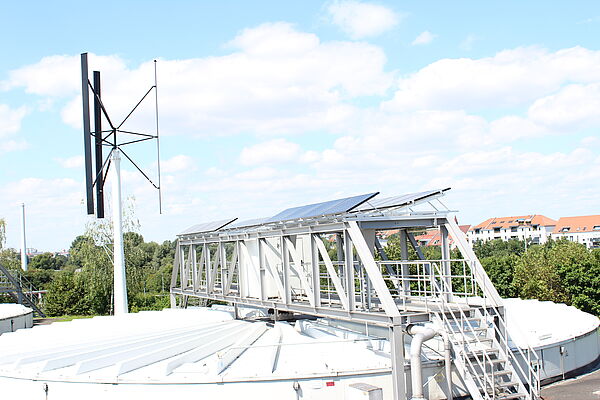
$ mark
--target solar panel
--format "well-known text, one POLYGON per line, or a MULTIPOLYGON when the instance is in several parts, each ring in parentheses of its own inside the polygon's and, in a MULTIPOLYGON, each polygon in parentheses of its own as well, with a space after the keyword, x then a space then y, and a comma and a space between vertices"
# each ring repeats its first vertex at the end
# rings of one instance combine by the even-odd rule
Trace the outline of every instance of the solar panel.
POLYGON ((223 220, 204 223, 199 224, 192 226, 184 231, 180 233, 181 235, 186 234, 199 233, 203 233, 215 231, 220 229, 228 225, 238 218, 234 218, 230 219, 223 220))
POLYGON ((356 209, 356 211, 367 211, 386 208, 406 206, 411 205, 415 205, 422 202, 430 200, 442 194, 451 188, 447 188, 443 189, 438 189, 402 195, 379 199, 369 200, 356 209))
POLYGON ((257 219, 253 219, 241 221, 236 222, 226 226, 227 229, 243 228, 247 227, 251 227, 260 225, 266 222, 270 218, 255 218, 257 219))
POLYGON ((266 223, 291 220, 301 218, 305 218, 328 215, 337 214, 347 212, 355 208, 377 195, 380 192, 376 192, 318 203, 302 206, 290 208, 285 210, 266 220, 266 223))

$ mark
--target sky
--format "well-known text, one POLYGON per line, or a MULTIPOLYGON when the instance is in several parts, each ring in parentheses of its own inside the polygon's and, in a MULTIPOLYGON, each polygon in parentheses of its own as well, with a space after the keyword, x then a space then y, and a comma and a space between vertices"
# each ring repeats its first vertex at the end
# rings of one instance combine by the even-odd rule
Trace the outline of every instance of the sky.
MULTIPOLYGON (((545 1, 260 1, 107 1, 98 2, 64 1, 6 2, 0 15, 0 215, 7 222, 7 247, 20 247, 20 203, 26 204, 28 246, 43 251, 63 250, 95 220, 86 214, 79 56, 88 51, 90 70, 101 70, 103 101, 112 119, 120 121, 154 83, 153 60, 157 60, 163 208, 159 215, 157 191, 126 161, 122 161, 123 191, 130 219, 138 220, 145 240, 169 241, 192 224, 229 218, 248 219, 273 215, 285 208, 375 191, 384 196, 451 187, 444 201, 462 224, 477 224, 492 216, 540 214, 556 219, 562 216, 600 214, 600 3, 596 1, 549 2, 545 1)), ((147 142, 126 149, 152 180, 157 180, 156 144, 147 142)), ((154 101, 145 101, 123 128, 141 132, 155 133, 154 101)))

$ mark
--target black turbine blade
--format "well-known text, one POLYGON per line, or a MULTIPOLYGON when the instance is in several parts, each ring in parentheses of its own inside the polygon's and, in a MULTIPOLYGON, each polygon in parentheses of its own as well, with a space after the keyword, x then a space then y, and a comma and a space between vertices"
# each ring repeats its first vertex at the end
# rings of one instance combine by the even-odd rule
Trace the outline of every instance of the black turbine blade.
POLYGON ((96 180, 96 200, 97 212, 96 214, 98 218, 104 218, 104 199, 103 195, 104 181, 102 171, 103 166, 102 145, 103 140, 102 133, 102 112, 100 104, 101 94, 101 88, 100 71, 93 71, 93 83, 95 95, 94 98, 94 118, 95 140, 95 154, 96 180))
POLYGON ((92 166, 90 120, 89 109, 88 70, 87 53, 81 53, 81 60, 82 84, 83 121, 84 133, 84 147, 85 169, 86 191, 87 214, 94 214, 93 190, 92 177, 92 166))

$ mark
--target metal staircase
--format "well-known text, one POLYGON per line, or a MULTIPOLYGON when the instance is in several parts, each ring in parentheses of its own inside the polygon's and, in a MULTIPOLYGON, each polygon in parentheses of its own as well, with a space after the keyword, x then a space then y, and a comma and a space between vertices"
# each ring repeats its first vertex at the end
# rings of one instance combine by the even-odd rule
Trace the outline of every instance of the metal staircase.
MULTIPOLYGON (((492 293, 479 287, 475 291, 479 296, 464 301, 472 304, 467 309, 451 307, 445 295, 440 295, 442 310, 434 314, 432 319, 442 326, 449 336, 454 355, 454 364, 474 400, 509 400, 513 399, 536 400, 540 399, 540 379, 537 367, 539 360, 535 351, 530 347, 524 350, 517 346, 511 347, 509 343, 509 331, 507 326, 503 307, 489 297, 495 293, 495 288, 492 293)), ((455 240, 463 241, 461 250, 465 252, 465 258, 470 261, 472 270, 484 270, 456 224, 450 222, 447 226, 455 240)), ((435 282, 442 294, 452 293, 452 288, 447 286, 448 280, 440 279, 435 282)), ((439 265, 433 264, 439 275, 443 276, 439 265)))
POLYGON ((17 271, 10 271, 0 264, 0 294, 5 293, 10 296, 18 303, 33 309, 35 315, 39 317, 45 317, 44 313, 39 306, 39 302, 32 284, 21 274, 17 271))

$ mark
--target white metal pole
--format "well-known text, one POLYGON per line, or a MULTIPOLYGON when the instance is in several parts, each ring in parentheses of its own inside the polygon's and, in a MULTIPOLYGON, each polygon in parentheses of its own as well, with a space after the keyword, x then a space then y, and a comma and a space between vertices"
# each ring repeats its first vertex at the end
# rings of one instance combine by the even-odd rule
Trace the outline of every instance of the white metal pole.
POLYGON ((114 234, 114 315, 121 315, 128 313, 128 307, 124 253, 123 242, 122 219, 121 185, 120 168, 120 153, 119 149, 113 149, 112 161, 114 172, 112 187, 113 228, 114 234))
POLYGON ((27 251, 26 244, 25 218, 25 204, 23 203, 21 204, 22 210, 22 232, 21 255, 21 264, 23 271, 27 271, 28 269, 27 251))

